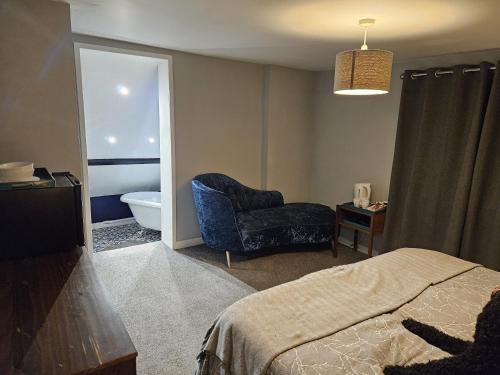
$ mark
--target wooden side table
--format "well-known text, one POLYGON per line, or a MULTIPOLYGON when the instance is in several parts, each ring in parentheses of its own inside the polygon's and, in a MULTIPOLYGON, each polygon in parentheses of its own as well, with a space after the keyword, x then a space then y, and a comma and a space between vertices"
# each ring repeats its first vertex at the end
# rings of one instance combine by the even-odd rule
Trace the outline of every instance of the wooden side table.
POLYGON ((352 202, 337 205, 336 216, 335 250, 337 247, 342 225, 343 226, 354 230, 354 250, 357 250, 358 244, 358 234, 360 231, 368 234, 368 256, 372 258, 373 239, 375 235, 382 234, 384 227, 386 210, 385 208, 378 211, 372 211, 355 207, 352 202))

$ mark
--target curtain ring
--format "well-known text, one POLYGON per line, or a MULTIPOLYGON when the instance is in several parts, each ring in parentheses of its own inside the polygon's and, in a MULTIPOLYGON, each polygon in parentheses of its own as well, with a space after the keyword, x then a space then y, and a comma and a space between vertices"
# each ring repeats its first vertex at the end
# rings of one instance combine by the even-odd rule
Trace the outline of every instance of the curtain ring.
POLYGON ((465 75, 467 68, 463 68, 462 70, 462 74, 465 75))
POLYGON ((415 73, 411 73, 410 76, 411 79, 414 80, 418 78, 413 74, 415 73))
POLYGON ((439 74, 438 76, 439 73, 439 70, 436 70, 434 73, 435 78, 439 78, 439 74))

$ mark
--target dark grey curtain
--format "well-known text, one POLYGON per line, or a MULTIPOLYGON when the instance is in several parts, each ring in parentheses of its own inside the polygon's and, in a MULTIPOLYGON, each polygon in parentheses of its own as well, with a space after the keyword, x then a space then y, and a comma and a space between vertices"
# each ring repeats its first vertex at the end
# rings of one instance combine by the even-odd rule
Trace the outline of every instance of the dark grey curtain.
POLYGON ((468 207, 466 216, 460 256, 464 258, 477 262, 494 269, 500 270, 500 63, 497 63, 497 68, 483 125, 476 159, 468 207))
POLYGON ((499 144, 500 108, 500 72, 496 74, 489 69, 492 64, 482 63, 478 73, 463 73, 464 66, 455 66, 453 74, 436 76, 437 69, 428 69, 426 77, 412 78, 411 71, 405 72, 401 100, 395 152, 390 185, 389 202, 384 233, 384 250, 388 251, 401 247, 418 247, 438 250, 478 262, 495 269, 500 269, 500 148, 499 144))

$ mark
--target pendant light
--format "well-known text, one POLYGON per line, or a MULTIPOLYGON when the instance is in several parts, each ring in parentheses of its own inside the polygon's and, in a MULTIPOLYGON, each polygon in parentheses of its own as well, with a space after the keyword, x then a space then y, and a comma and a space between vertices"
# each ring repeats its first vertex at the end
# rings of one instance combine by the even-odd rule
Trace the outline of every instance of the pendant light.
POLYGON ((392 68, 393 53, 389 51, 376 49, 369 49, 366 43, 367 33, 367 29, 375 23, 375 19, 366 18, 359 20, 359 25, 364 28, 364 42, 360 49, 350 50, 341 52, 336 55, 334 87, 333 92, 340 95, 377 95, 389 93, 392 68))

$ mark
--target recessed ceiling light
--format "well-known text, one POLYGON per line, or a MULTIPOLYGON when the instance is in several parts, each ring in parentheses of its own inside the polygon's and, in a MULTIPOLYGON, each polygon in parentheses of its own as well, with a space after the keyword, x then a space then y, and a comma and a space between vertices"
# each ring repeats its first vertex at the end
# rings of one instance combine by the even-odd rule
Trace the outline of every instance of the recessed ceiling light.
POLYGON ((126 86, 122 85, 118 85, 120 86, 117 86, 117 91, 118 91, 120 95, 124 96, 128 96, 130 91, 129 90, 126 86))
POLYGON ((155 138, 151 137, 149 137, 148 140, 148 142, 152 144, 155 143, 155 138))
POLYGON ((112 136, 109 136, 106 138, 109 143, 111 144, 115 144, 117 141, 116 137, 112 136))

